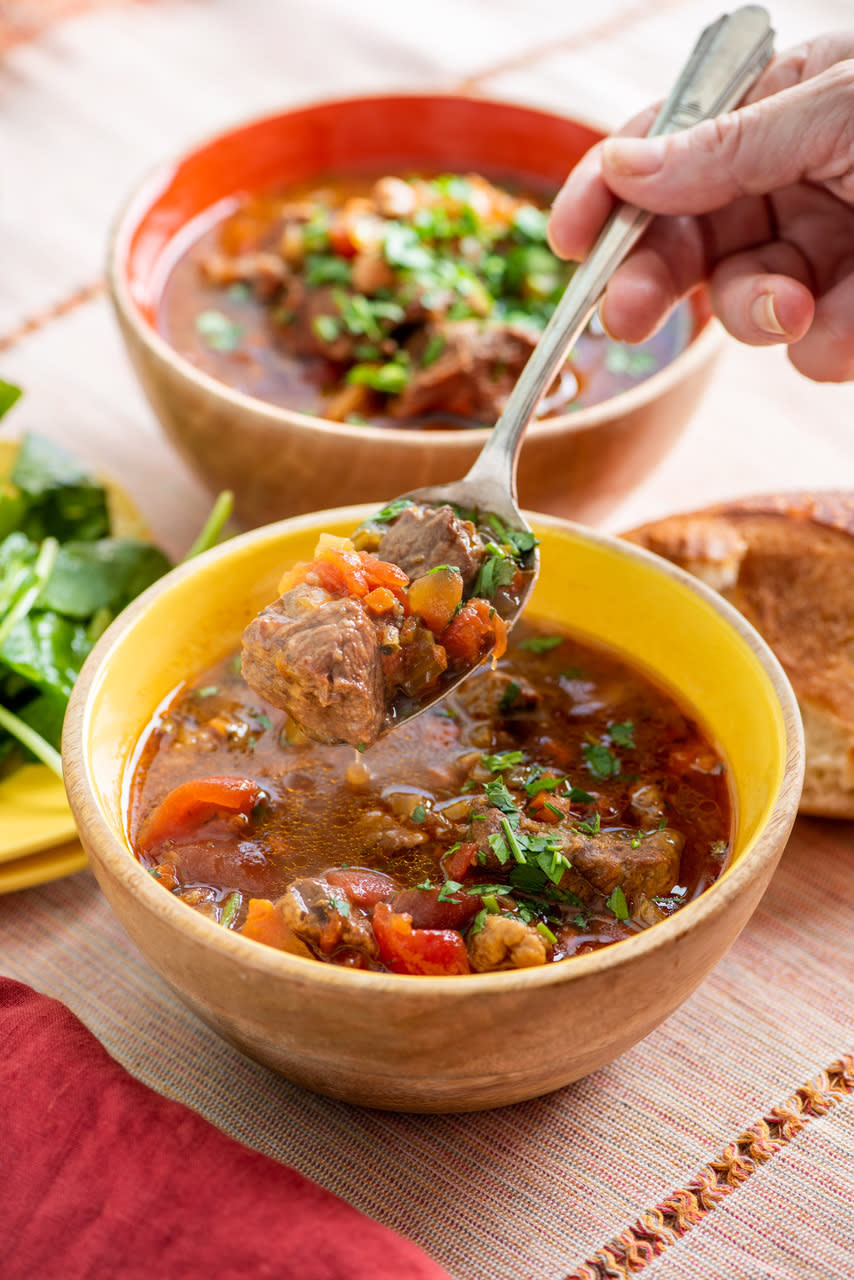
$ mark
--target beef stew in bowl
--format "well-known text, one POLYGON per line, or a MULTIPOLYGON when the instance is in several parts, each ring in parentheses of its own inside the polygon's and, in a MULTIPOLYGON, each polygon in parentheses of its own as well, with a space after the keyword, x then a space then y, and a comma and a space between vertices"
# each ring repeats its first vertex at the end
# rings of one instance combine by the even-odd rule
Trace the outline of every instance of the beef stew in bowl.
POLYGON ((146 737, 131 789, 130 832, 139 859, 163 888, 222 926, 289 953, 352 968, 410 974, 455 975, 536 966, 566 959, 632 936, 671 915, 706 889, 727 865, 731 834, 729 786, 724 762, 707 737, 664 690, 626 663, 552 625, 521 622, 498 664, 469 678, 416 721, 397 728, 363 754, 304 741, 288 718, 246 685, 237 654, 200 674, 158 715, 146 737))
MULTIPOLYGON (((359 339, 358 370, 320 354, 299 356, 287 345, 296 327, 277 323, 260 278, 219 285, 203 278, 199 258, 240 258, 240 244, 219 243, 230 217, 258 202, 261 223, 253 220, 248 243, 259 233, 258 252, 267 252, 262 226, 279 226, 275 206, 306 192, 320 194, 328 174, 357 185, 342 200, 363 198, 381 178, 479 175, 497 186, 512 180, 511 197, 539 207, 601 133, 576 120, 504 102, 432 93, 358 97, 293 109, 239 125, 162 165, 134 192, 117 224, 109 256, 109 284, 115 311, 136 372, 155 413, 182 457, 212 490, 233 489, 237 518, 248 528, 288 515, 360 501, 380 504, 387 496, 445 483, 466 473, 485 442, 485 433, 472 405, 456 405, 454 420, 423 407, 411 418, 392 416, 406 382, 443 381, 449 404, 462 384, 445 361, 464 350, 455 342, 430 350, 422 325, 423 350, 396 320, 400 292, 425 265, 396 269, 392 296, 352 285, 353 258, 313 247, 288 285, 278 279, 285 259, 264 260, 277 301, 309 273, 351 273, 350 280, 317 281, 330 305, 320 308, 320 333, 359 339), (329 403, 339 394, 369 396, 366 412, 329 403), (393 348, 376 355, 377 335, 393 348)), ((581 336, 572 358, 580 392, 529 425, 519 462, 518 489, 522 505, 594 522, 634 488, 674 443, 705 385, 723 341, 703 291, 690 297, 650 350, 616 347, 593 331, 581 336)), ((510 233, 507 254, 484 253, 477 274, 498 306, 528 292, 525 343, 539 294, 548 293, 553 272, 567 269, 547 258, 548 271, 534 270, 543 220, 541 206, 510 233), (487 279, 512 259, 518 280, 487 279)), ((450 239, 451 259, 440 269, 470 289, 467 311, 479 291, 462 254, 462 238, 450 239)), ((492 332, 483 337, 490 376, 478 379, 483 393, 503 392, 507 352, 492 360, 492 332)), ((412 242, 399 219, 386 219, 399 259, 403 241, 435 260, 438 242, 412 242)), ((439 322, 464 339, 484 318, 449 314, 439 322)))
MULTIPOLYGON (((277 194, 263 193, 234 200, 236 208, 202 231, 171 269, 158 311, 157 324, 168 342, 200 368, 236 388, 279 405, 335 421, 402 428, 452 429, 493 426, 574 268, 553 255, 545 239, 549 196, 520 191, 518 181, 491 181, 477 173, 425 176, 387 174, 331 177, 277 194)), ((690 307, 682 303, 655 337, 631 349, 608 338, 594 318, 536 412, 536 418, 549 418, 596 404, 632 387, 674 359, 689 342, 694 328, 690 307)))
MULTIPOLYGON (((665 563, 618 540, 539 515, 532 518, 543 563, 530 604, 531 618, 549 619, 545 636, 570 633, 580 644, 612 653, 669 696, 724 760, 731 801, 729 862, 705 890, 652 927, 560 962, 457 976, 412 975, 320 962, 253 940, 215 918, 190 906, 163 888, 134 855, 130 835, 132 782, 154 722, 199 675, 238 650, 243 627, 275 592, 284 564, 309 560, 323 530, 344 537, 375 511, 364 507, 298 518, 239 537, 174 571, 128 608, 99 642, 75 685, 64 729, 63 766, 72 810, 95 875, 117 916, 148 962, 192 1010, 243 1051, 298 1084, 351 1102, 399 1110, 459 1111, 507 1104, 550 1091, 599 1067, 638 1041, 683 1002, 736 938, 766 888, 795 816, 802 773, 801 741, 794 699, 776 661, 750 626, 713 593, 665 563)), ((319 747, 357 768, 394 741, 397 730, 361 756, 348 747, 319 747)), ((410 723, 454 733, 454 720, 425 716, 410 723)), ((593 795, 601 788, 583 764, 573 784, 593 795)), ((622 779, 630 788, 631 749, 617 743, 622 779)), ((478 758, 517 748, 473 742, 478 758)), ((333 868, 325 861, 294 870, 310 877, 333 868)), ((241 805, 241 774, 230 765, 236 808, 241 805)), ((206 760, 186 782, 215 777, 206 760)), ((266 724, 254 718, 244 729, 247 744, 266 724)), ((266 780, 243 768, 243 783, 263 787, 266 780)), ((295 794, 307 785, 297 769, 288 784, 295 794)), ((564 660, 557 645, 542 661, 564 660)), ((163 780, 161 799, 180 780, 163 780)), ((572 822, 586 812, 576 799, 572 822)), ((566 761, 553 771, 570 777, 566 761)))

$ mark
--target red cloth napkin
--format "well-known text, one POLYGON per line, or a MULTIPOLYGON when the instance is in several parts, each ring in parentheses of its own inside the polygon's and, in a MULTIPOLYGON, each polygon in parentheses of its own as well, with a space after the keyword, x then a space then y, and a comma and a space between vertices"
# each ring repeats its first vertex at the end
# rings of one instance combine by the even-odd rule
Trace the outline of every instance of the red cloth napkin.
POLYGON ((451 1280, 447 1273, 412 1243, 370 1219, 298 1173, 230 1139, 190 1109, 159 1095, 129 1075, 63 1005, 11 980, 0 978, 0 1273, 5 1280, 191 1280, 238 1280, 451 1280))

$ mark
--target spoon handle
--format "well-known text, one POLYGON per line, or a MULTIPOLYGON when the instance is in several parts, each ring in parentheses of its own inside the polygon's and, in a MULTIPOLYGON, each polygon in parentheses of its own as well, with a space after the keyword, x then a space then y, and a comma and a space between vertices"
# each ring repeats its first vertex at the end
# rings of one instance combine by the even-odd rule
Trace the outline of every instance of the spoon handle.
MULTIPOLYGON (((511 393, 503 411, 465 480, 480 483, 499 483, 509 487, 515 497, 516 461, 522 434, 538 402, 565 359, 568 349, 580 334, 614 271, 643 233, 654 215, 636 206, 621 202, 607 221, 586 260, 578 266, 511 393)), ((704 30, 647 136, 654 136, 679 131, 737 105, 772 56, 774 34, 767 11, 759 5, 748 5, 718 19, 704 30)))

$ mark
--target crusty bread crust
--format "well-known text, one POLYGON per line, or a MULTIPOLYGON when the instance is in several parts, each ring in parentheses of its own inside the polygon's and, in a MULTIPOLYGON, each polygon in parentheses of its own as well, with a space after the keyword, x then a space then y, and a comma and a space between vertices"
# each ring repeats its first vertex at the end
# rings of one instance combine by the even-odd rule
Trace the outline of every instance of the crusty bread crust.
POLYGON ((742 612, 772 647, 791 680, 805 722, 806 772, 801 808, 804 812, 826 816, 854 818, 854 492, 800 493, 748 497, 639 526, 623 536, 661 555, 705 580, 742 612))

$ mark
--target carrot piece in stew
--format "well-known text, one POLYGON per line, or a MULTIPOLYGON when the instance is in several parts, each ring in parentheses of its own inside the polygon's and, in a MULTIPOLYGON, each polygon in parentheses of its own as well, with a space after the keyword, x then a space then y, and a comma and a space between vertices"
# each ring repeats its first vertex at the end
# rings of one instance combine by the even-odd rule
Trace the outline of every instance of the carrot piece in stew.
POLYGON ((240 930, 241 935, 269 946, 308 958, 313 958, 311 951, 297 936, 286 922, 274 903, 268 899, 249 899, 247 917, 240 930))
POLYGON ((413 975, 443 975, 466 974, 471 972, 465 943, 460 933, 452 929, 413 929, 410 915, 393 912, 387 903, 379 902, 374 909, 373 925, 382 960, 392 972, 413 975))
POLYGON ((169 792, 145 822, 137 841, 138 848, 143 853, 169 839, 177 839, 191 834, 214 816, 249 816, 262 795, 262 790, 256 782, 242 777, 219 776, 190 780, 179 785, 169 792))

